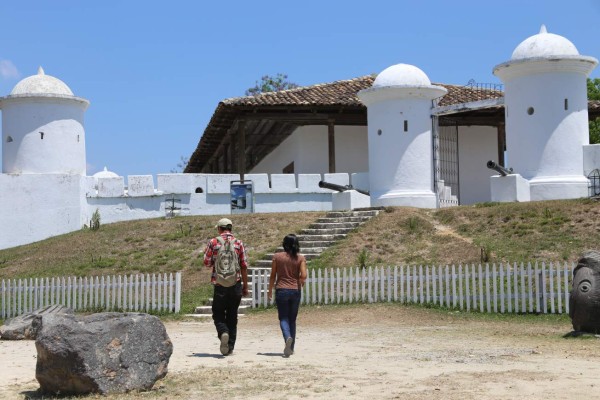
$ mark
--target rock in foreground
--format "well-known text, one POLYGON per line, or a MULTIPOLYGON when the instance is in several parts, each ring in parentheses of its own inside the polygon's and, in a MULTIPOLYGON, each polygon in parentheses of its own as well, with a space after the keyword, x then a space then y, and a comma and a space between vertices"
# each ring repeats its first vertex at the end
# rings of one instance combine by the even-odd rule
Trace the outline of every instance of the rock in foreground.
POLYGON ((139 313, 99 313, 81 317, 65 315, 41 315, 34 319, 33 326, 37 333, 36 343, 37 355, 36 376, 42 392, 67 394, 108 393, 122 393, 137 390, 150 390, 157 380, 163 378, 167 373, 167 368, 173 347, 163 324, 157 317, 139 313))

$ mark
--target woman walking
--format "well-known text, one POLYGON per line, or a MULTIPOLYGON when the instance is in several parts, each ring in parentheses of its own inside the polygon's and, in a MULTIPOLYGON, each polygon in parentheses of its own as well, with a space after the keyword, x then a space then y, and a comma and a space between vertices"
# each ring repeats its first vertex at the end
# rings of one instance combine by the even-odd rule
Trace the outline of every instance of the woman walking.
POLYGON ((296 332, 296 320, 300 303, 301 295, 300 291, 307 277, 306 262, 305 257, 299 253, 300 248, 298 238, 293 234, 289 234, 284 238, 283 243, 284 252, 275 253, 273 257, 270 279, 268 289, 268 299, 271 300, 274 285, 276 289, 276 295, 275 299, 278 311, 278 316, 283 337, 285 342, 284 355, 288 358, 294 351, 296 332))

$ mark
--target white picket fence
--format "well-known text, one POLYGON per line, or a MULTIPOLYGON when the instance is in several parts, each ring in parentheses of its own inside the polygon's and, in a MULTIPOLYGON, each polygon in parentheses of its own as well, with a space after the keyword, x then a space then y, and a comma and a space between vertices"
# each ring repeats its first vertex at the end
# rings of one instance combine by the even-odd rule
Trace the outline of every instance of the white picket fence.
MULTIPOLYGON (((444 266, 404 266, 311 270, 302 292, 301 304, 315 304, 393 302, 420 304, 429 304, 467 311, 476 310, 489 313, 556 313, 560 314, 569 312, 569 292, 575 264, 543 263, 527 263, 444 266)), ((253 307, 270 307, 266 294, 269 278, 269 271, 252 270, 253 307)))
POLYGON ((166 274, 140 274, 109 276, 81 277, 61 277, 2 280, 0 288, 0 318, 9 318, 53 304, 60 304, 77 311, 94 310, 113 311, 111 310, 146 312, 179 312, 181 303, 181 272, 166 274))

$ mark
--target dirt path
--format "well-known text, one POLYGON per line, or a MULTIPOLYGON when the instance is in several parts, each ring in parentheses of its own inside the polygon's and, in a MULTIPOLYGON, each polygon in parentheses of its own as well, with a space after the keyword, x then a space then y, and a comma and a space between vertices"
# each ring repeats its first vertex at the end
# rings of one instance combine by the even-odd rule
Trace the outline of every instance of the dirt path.
MULTIPOLYGON (((395 305, 364 305, 359 307, 337 307, 303 308, 300 315, 296 354, 288 359, 282 357, 283 343, 274 311, 268 311, 240 319, 240 335, 234 356, 222 357, 218 351, 218 342, 211 322, 189 322, 167 323, 167 329, 174 344, 174 352, 169 365, 169 376, 154 390, 158 397, 171 399, 220 398, 268 399, 291 398, 462 399, 490 398, 495 399, 542 399, 587 398, 600 391, 598 380, 600 373, 600 342, 595 338, 563 339, 563 335, 571 330, 568 321, 541 322, 533 318, 502 318, 497 320, 395 305)), ((38 387, 35 379, 35 348, 32 342, 0 342, 0 398, 24 398, 38 387)), ((108 398, 149 398, 147 393, 108 398)))

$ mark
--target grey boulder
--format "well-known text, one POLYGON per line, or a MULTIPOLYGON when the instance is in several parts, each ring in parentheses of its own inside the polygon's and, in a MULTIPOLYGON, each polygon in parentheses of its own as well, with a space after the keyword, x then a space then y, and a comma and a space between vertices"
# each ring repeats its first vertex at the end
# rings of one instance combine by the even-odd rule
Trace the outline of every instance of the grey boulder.
POLYGON ((64 315, 42 315, 35 318, 32 324, 37 331, 36 345, 37 353, 36 378, 43 393, 76 394, 100 393, 103 394, 150 390, 157 380, 166 376, 168 363, 173 349, 172 343, 162 322, 157 317, 140 313, 114 313, 94 314, 80 317, 64 315))
POLYGON ((36 333, 32 327, 32 322, 35 317, 39 315, 50 314, 66 314, 73 315, 73 310, 61 305, 50 305, 28 313, 26 313, 10 319, 6 321, 4 325, 0 326, 0 339, 7 340, 34 340, 36 337, 36 333))

